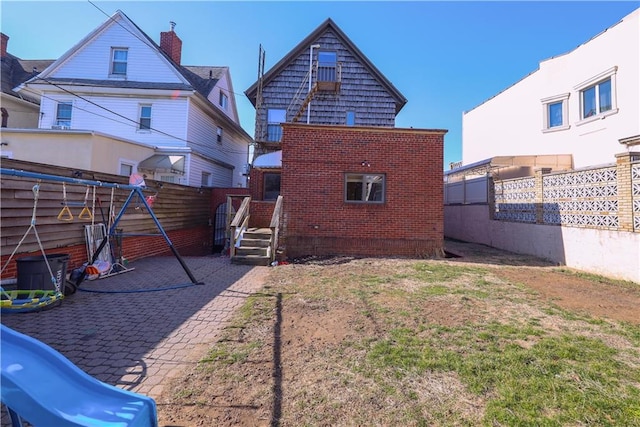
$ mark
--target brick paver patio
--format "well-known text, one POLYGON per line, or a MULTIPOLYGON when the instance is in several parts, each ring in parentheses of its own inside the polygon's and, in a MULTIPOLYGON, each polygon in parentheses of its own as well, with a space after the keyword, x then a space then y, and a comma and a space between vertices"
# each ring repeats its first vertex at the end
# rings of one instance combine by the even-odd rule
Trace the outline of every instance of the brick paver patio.
POLYGON ((2 324, 43 341, 63 354, 79 367, 99 380, 122 388, 158 398, 167 379, 203 356, 233 313, 249 295, 261 289, 269 268, 237 265, 232 265, 227 257, 186 257, 184 260, 194 277, 205 284, 193 285, 175 257, 155 257, 143 259, 131 264, 132 271, 93 281, 85 281, 78 292, 65 298, 60 305, 37 312, 2 315, 2 324))

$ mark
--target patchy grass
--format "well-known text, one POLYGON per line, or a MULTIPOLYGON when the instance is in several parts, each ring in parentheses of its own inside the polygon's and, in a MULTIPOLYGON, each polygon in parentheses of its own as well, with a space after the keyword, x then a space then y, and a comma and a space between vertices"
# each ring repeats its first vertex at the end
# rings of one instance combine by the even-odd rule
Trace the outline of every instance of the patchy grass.
MULTIPOLYGON (((202 359, 200 365, 172 384, 159 413, 168 423, 193 425, 376 426, 580 426, 640 426, 640 324, 610 320, 565 308, 556 300, 545 299, 525 284, 528 271, 522 271, 522 281, 501 280, 497 267, 438 261, 354 259, 347 262, 282 266, 272 270, 270 281, 264 292, 249 298, 213 349, 202 359)), ((578 276, 573 272, 554 269, 552 278, 560 283, 566 278, 599 284, 606 279, 578 276)))

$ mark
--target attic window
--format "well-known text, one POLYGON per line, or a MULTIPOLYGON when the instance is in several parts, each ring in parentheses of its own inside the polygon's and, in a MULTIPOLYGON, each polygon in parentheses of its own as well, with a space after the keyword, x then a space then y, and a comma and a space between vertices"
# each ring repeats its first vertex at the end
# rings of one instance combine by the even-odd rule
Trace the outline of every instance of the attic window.
POLYGON ((228 99, 227 95, 222 92, 220 92, 219 102, 219 106, 224 110, 226 110, 228 106, 228 99))
POLYGON ((126 76, 127 72, 128 49, 124 48, 112 48, 112 50, 111 75, 126 76))
POLYGON ((337 53, 338 52, 332 51, 318 51, 318 61, 317 80, 321 82, 332 82, 336 81, 337 53))

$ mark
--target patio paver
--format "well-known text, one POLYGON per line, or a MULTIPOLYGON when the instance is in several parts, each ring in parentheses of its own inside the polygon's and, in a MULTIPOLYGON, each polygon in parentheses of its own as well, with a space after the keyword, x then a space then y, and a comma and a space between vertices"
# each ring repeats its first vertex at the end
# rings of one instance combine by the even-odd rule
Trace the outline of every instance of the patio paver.
POLYGON ((135 270, 98 280, 83 282, 80 290, 64 299, 60 305, 37 312, 2 315, 2 324, 40 340, 59 351, 79 367, 96 378, 109 384, 156 398, 161 395, 165 382, 184 367, 197 362, 215 341, 221 329, 249 295, 261 289, 269 268, 231 264, 227 257, 184 257, 185 262, 196 279, 205 284, 193 285, 175 257, 153 257, 139 260, 129 266, 135 270), (115 293, 97 293, 90 290, 110 291, 115 293))

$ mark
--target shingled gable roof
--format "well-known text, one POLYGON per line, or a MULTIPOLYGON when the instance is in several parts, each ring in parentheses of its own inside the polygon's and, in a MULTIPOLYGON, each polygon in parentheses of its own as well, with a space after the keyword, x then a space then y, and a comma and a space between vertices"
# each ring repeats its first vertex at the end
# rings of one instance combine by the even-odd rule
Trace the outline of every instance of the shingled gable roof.
POLYGON ((37 97, 16 93, 13 89, 29 79, 39 70, 44 69, 54 62, 53 60, 23 60, 8 53, 6 57, 1 58, 1 71, 0 82, 2 92, 8 95, 16 97, 32 103, 39 104, 37 97))
MULTIPOLYGON (((69 83, 77 85, 87 85, 105 87, 126 87, 130 88, 194 90, 206 98, 213 89, 218 81, 228 69, 228 67, 208 66, 181 66, 176 63, 139 27, 121 10, 117 10, 110 18, 86 36, 78 43, 57 60, 48 66, 38 77, 44 76, 46 80, 52 83, 69 83), (84 79, 46 78, 48 74, 108 26, 117 23, 118 16, 124 19, 136 29, 141 37, 165 59, 179 74, 185 80, 184 84, 176 83, 129 82, 106 80, 84 79)), ((36 76, 28 81, 36 80, 36 76)))
MULTIPOLYGON (((330 17, 297 45, 285 56, 268 71, 263 77, 263 85, 266 85, 286 67, 301 54, 309 49, 309 46, 315 42, 318 38, 328 30, 332 30, 336 35, 351 52, 391 95, 396 100, 396 115, 408 101, 399 91, 373 64, 334 22, 330 17)), ((257 81, 245 91, 245 95, 249 98, 250 102, 255 106, 258 82, 257 81)))

